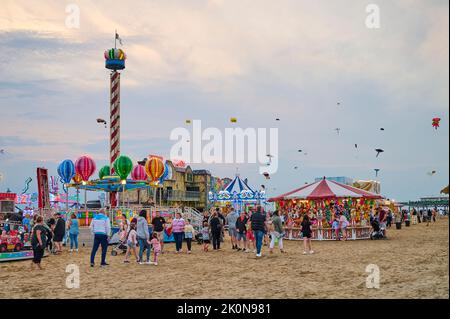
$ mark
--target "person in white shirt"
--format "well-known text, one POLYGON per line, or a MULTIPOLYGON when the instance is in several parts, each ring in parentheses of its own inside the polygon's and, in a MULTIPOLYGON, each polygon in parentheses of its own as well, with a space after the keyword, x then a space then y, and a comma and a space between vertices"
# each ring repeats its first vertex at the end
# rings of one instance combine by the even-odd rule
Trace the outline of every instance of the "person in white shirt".
POLYGON ((104 209, 101 209, 98 214, 95 215, 91 223, 90 227, 91 231, 94 236, 94 242, 91 253, 90 263, 91 267, 94 267, 95 255, 100 245, 102 249, 101 260, 101 266, 107 266, 106 260, 106 256, 108 247, 108 242, 111 231, 111 227, 110 220, 106 215, 104 209))

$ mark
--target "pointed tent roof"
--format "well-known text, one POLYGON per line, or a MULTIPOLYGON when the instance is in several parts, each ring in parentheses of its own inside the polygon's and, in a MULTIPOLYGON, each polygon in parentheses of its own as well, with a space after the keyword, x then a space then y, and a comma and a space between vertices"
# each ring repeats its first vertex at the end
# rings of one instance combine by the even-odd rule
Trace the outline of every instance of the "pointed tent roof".
POLYGON ((224 190, 231 194, 233 194, 235 190, 238 193, 240 193, 245 190, 250 191, 253 193, 254 191, 250 188, 246 182, 241 179, 239 175, 236 175, 234 179, 224 188, 224 190))
POLYGON ((379 199, 384 198, 380 195, 368 192, 361 189, 329 180, 324 177, 322 180, 304 186, 287 193, 281 195, 273 198, 270 198, 269 201, 274 201, 286 199, 299 199, 316 200, 338 198, 356 198, 379 199))
POLYGON ((266 199, 264 190, 259 191, 255 191, 249 186, 245 180, 242 180, 238 174, 236 174, 235 178, 225 186, 225 188, 217 193, 212 191, 209 192, 208 195, 209 200, 216 201, 244 201, 248 202, 255 201, 253 202, 261 201, 265 201, 266 199))

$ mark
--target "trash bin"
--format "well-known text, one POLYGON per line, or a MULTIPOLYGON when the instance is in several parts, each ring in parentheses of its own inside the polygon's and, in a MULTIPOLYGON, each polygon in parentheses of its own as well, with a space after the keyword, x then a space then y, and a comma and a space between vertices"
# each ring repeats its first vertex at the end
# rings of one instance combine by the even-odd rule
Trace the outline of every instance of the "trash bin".
POLYGON ((395 225, 396 225, 396 229, 401 229, 402 223, 400 222, 396 222, 395 225))
POLYGON ((405 227, 409 227, 410 225, 410 221, 409 220, 405 220, 405 227))

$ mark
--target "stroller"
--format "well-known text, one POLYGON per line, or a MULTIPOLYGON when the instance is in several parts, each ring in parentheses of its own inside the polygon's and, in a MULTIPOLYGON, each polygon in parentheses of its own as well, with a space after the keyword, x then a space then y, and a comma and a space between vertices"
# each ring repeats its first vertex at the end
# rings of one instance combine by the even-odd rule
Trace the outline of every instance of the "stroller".
POLYGON ((127 236, 126 231, 125 234, 119 234, 119 231, 112 236, 112 237, 110 241, 114 246, 111 251, 111 256, 116 256, 120 253, 124 254, 127 250, 127 246, 126 242, 127 236))
POLYGON ((201 233, 197 233, 195 236, 195 239, 198 245, 201 245, 203 242, 203 235, 201 233))
POLYGON ((370 239, 374 240, 386 238, 384 234, 384 230, 382 229, 381 228, 378 220, 374 219, 371 224, 373 230, 370 235, 370 239))

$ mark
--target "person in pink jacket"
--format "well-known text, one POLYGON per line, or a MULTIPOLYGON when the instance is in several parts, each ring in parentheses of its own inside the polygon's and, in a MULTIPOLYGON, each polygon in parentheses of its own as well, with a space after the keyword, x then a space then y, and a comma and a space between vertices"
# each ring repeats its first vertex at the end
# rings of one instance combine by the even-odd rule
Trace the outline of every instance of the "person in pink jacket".
POLYGON ((172 222, 172 231, 174 238, 176 246, 176 253, 178 253, 182 251, 182 243, 184 235, 185 222, 180 213, 177 212, 175 215, 175 219, 172 222))
POLYGON ((154 259, 153 262, 150 263, 156 266, 157 264, 158 266, 158 257, 161 251, 161 245, 157 233, 153 233, 152 236, 152 240, 150 241, 152 246, 154 259))

